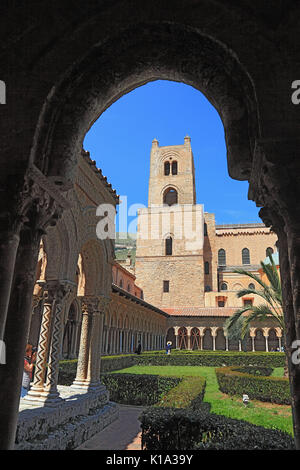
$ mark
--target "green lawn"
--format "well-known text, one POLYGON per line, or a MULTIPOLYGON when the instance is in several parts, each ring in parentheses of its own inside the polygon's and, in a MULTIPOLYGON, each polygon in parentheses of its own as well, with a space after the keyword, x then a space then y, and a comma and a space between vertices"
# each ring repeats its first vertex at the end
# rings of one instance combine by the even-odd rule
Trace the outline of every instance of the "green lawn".
MULTIPOLYGON (((246 408, 242 402, 242 397, 226 395, 219 391, 217 380, 214 367, 190 366, 135 366, 113 372, 116 373, 153 374, 169 376, 195 376, 200 375, 206 378, 206 388, 204 401, 211 403, 211 412, 236 419, 242 419, 251 423, 269 428, 278 429, 293 434, 291 410, 290 406, 286 405, 279 405, 252 400, 246 408)), ((282 376, 283 372, 283 368, 275 368, 273 374, 277 376, 282 376)))

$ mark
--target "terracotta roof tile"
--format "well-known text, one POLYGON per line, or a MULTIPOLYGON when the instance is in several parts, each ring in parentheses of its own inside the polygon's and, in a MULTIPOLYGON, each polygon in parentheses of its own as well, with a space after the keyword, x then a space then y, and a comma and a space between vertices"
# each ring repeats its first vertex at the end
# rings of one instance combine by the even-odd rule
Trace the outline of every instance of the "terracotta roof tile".
POLYGON ((184 307, 180 308, 165 308, 164 311, 170 315, 173 316, 217 316, 228 317, 233 315, 238 308, 236 307, 184 307))

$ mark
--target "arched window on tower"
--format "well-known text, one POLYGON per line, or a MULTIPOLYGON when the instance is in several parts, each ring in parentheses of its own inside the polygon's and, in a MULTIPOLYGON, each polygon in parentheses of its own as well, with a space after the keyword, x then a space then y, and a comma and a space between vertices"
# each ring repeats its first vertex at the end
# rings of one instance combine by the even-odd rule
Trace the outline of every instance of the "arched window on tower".
POLYGON ((170 206, 178 203, 178 196, 177 191, 173 188, 168 188, 165 192, 163 198, 163 203, 170 206))
POLYGON ((166 176, 170 175, 170 162, 168 161, 167 160, 164 164, 164 175, 166 176))
POLYGON ((220 287, 220 290, 223 291, 228 289, 228 288, 227 284, 223 282, 220 287))
POLYGON ((172 164, 172 175, 177 175, 178 173, 178 166, 177 161, 173 161, 172 164))
POLYGON ((244 248, 242 251, 242 264, 245 265, 250 265, 250 252, 248 248, 244 248))
POLYGON ((218 252, 218 265, 221 266, 226 266, 226 253, 224 249, 219 249, 218 252))
POLYGON ((172 237, 169 237, 165 239, 165 255, 169 255, 168 256, 172 255, 172 247, 173 241, 172 237))

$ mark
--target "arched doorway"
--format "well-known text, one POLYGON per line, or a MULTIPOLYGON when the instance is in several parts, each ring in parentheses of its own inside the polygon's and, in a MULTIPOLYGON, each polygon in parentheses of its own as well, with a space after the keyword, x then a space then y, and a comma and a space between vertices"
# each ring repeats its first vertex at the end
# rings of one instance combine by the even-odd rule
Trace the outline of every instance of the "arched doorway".
POLYGON ((194 327, 191 331, 191 348, 192 350, 196 350, 201 349, 201 340, 200 333, 198 328, 194 327))
POLYGON ((203 349, 206 350, 213 350, 213 340, 210 328, 206 328, 204 333, 203 340, 203 349))
POLYGON ((268 350, 271 351, 276 351, 279 346, 279 340, 277 336, 276 331, 273 327, 269 330, 268 343, 268 350))
POLYGON ((77 310, 77 306, 76 308, 74 301, 70 306, 69 310, 66 323, 65 323, 63 335, 63 339, 62 356, 69 359, 75 358, 78 354, 79 348, 79 341, 80 335, 78 331, 77 310))
POLYGON ((266 349, 266 347, 265 338, 261 329, 257 329, 256 331, 256 335, 254 341, 255 347, 255 351, 265 351, 266 349))
POLYGON ((215 341, 215 346, 216 350, 226 350, 226 340, 224 335, 224 331, 223 328, 219 328, 217 331, 217 335, 215 341))
MULTIPOLYGON (((174 328, 169 328, 167 331, 166 340, 166 344, 169 340, 170 341, 172 342, 172 348, 176 348, 176 340, 174 328)), ((167 346, 164 343, 163 347, 167 346)))
POLYGON ((178 331, 178 345, 179 349, 188 349, 188 345, 187 340, 188 342, 187 335, 187 329, 184 327, 180 327, 178 331))

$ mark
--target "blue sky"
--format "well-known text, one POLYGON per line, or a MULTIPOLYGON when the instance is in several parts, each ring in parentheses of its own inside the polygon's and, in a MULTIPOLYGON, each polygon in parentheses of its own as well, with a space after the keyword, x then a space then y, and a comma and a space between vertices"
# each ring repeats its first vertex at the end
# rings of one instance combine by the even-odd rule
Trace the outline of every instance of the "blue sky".
MULTIPOLYGON (((128 206, 139 203, 147 206, 151 143, 155 137, 161 146, 184 144, 184 135, 190 135, 195 164, 197 204, 204 204, 204 210, 215 214, 217 224, 234 223, 261 222, 254 202, 247 199, 248 182, 242 182, 231 179, 228 174, 224 130, 221 120, 216 110, 198 90, 181 83, 160 80, 146 84, 123 96, 101 115, 87 134, 84 141, 84 148, 90 152, 92 159, 96 160, 97 164, 119 195, 126 196, 128 206)), ((131 216, 129 222, 136 218, 131 216)))

